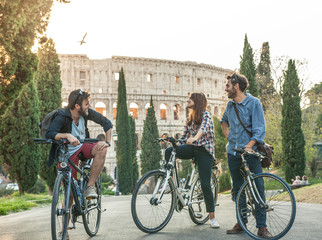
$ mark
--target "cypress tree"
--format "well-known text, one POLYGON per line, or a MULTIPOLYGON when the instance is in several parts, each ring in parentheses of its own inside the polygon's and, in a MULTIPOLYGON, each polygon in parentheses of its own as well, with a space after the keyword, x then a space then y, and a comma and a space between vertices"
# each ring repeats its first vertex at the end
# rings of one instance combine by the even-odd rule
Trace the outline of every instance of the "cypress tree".
POLYGON ((268 104, 268 102, 275 93, 274 82, 271 76, 271 69, 270 52, 269 43, 265 41, 262 45, 262 46, 259 65, 258 64, 257 71, 257 76, 256 78, 259 91, 259 95, 262 103, 264 111, 265 111, 268 104))
POLYGON ((258 64, 257 71, 258 75, 257 80, 257 84, 259 88, 259 92, 260 96, 263 96, 272 95, 275 93, 274 82, 271 75, 271 69, 270 50, 269 43, 265 41, 262 45, 262 46, 259 65, 258 64))
MULTIPOLYGON (((48 39, 38 50, 38 57, 39 61, 38 66, 38 70, 35 75, 37 86, 39 101, 39 112, 40 120, 42 120, 48 113, 61 106, 61 90, 62 84, 60 76, 60 71, 59 60, 58 56, 56 52, 55 45, 52 39, 48 39)), ((49 188, 49 192, 51 192, 54 186, 55 180, 57 173, 55 163, 50 168, 48 165, 48 161, 50 146, 43 144, 41 147, 40 177, 45 180, 49 188)))
POLYGON ((47 26, 53 0, 43 0, 25 1, 11 0, 9 1, 1 1, 0 8, 0 14, 1 18, 0 25, 0 104, 0 116, 4 114, 6 110, 17 97, 25 84, 29 83, 32 79, 35 69, 37 69, 37 58, 31 49, 34 44, 35 38, 40 35, 45 31, 47 26))
POLYGON ((153 104, 152 96, 151 95, 150 105, 147 111, 147 115, 145 121, 144 119, 144 124, 142 137, 141 144, 141 156, 140 154, 141 162, 141 173, 142 175, 152 170, 158 169, 160 166, 160 162, 162 158, 161 153, 161 147, 159 143, 154 140, 159 137, 156 117, 155 116, 155 112, 153 104))
POLYGON ((251 94, 256 97, 258 96, 258 91, 256 81, 256 67, 254 61, 254 57, 253 50, 247 39, 247 34, 245 34, 244 45, 243 52, 243 56, 241 56, 240 67, 240 73, 244 75, 245 75, 249 82, 249 87, 248 89, 250 93, 251 94))
POLYGON ((130 193, 132 189, 133 178, 132 177, 133 172, 132 168, 131 149, 130 126, 129 121, 127 104, 126 95, 126 85, 124 76, 123 67, 119 73, 118 94, 117 108, 116 125, 116 129, 118 137, 117 144, 117 156, 118 164, 119 186, 119 190, 124 194, 130 193))
POLYGON ((284 75, 284 79, 285 78, 282 90, 282 98, 283 102, 282 109, 282 130, 283 168, 286 179, 288 182, 297 175, 303 176, 305 169, 305 156, 304 152, 305 142, 303 133, 301 127, 302 120, 302 116, 300 105, 300 97, 299 80, 294 60, 289 60, 288 64, 288 68, 284 75))
POLYGON ((4 165, 8 171, 9 177, 12 181, 17 181, 20 193, 22 194, 33 186, 37 181, 39 169, 40 151, 40 147, 33 142, 33 138, 38 137, 39 133, 38 97, 36 87, 34 82, 32 79, 29 84, 25 85, 21 92, 12 104, 7 108, 0 126, 0 163, 4 165))
POLYGON ((133 188, 138 180, 139 174, 137 159, 136 155, 137 153, 137 147, 136 145, 137 141, 136 128, 135 119, 131 116, 129 116, 130 128, 131 147, 131 156, 133 168, 133 175, 132 173, 133 181, 133 188))

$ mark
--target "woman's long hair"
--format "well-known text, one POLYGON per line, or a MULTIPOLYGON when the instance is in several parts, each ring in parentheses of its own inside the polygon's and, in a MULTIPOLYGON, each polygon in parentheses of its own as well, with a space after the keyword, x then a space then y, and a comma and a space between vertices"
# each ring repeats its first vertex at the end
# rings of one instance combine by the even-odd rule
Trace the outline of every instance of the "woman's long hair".
POLYGON ((192 120, 196 125, 201 125, 202 121, 202 115, 204 111, 206 111, 208 103, 207 104, 207 100, 204 94, 202 93, 192 93, 190 97, 190 98, 194 103, 193 107, 190 109, 187 125, 188 126, 192 124, 192 120))

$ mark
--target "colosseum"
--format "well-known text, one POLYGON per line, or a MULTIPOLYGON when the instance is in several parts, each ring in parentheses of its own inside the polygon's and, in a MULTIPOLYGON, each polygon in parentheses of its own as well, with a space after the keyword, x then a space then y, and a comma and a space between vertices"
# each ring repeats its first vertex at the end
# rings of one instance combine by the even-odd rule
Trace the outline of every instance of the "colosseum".
MULTIPOLYGON (((226 76, 232 71, 227 69, 205 64, 199 64, 195 62, 154 59, 133 57, 113 56, 110 58, 98 60, 90 59, 85 55, 65 54, 60 54, 59 57, 61 64, 62 93, 63 105, 66 105, 69 92, 78 88, 89 91, 91 95, 91 103, 92 107, 112 121, 114 125, 117 111, 116 106, 118 94, 118 87, 119 71, 123 68, 126 82, 127 98, 129 113, 136 119, 136 131, 138 139, 138 160, 140 153, 140 141, 142 136, 144 120, 146 116, 146 110, 150 104, 150 99, 152 95, 160 136, 164 134, 178 138, 182 133, 186 118, 186 102, 190 94, 194 92, 202 92, 207 96, 208 102, 208 109, 213 116, 220 117, 223 113, 228 100, 224 90, 226 82, 226 76)), ((116 165, 115 154, 115 143, 108 151, 106 162, 107 173, 114 177, 114 169, 116 165)), ((89 124, 91 137, 95 137, 103 132, 102 128, 94 123, 89 124)))

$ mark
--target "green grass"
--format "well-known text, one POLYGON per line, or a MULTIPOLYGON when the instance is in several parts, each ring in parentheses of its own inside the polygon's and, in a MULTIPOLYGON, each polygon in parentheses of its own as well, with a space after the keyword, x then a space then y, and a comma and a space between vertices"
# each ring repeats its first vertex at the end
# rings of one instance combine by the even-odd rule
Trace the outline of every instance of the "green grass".
POLYGON ((0 215, 6 215, 9 213, 14 212, 18 212, 24 210, 28 210, 32 207, 35 207, 42 204, 51 203, 51 196, 43 194, 29 194, 21 195, 17 192, 13 194, 5 197, 1 197, 0 200, 0 215))

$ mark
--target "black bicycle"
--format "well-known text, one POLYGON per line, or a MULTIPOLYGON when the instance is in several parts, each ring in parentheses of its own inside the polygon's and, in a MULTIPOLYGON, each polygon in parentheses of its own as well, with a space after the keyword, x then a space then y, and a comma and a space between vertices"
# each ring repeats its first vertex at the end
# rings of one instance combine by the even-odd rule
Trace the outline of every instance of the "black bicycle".
MULTIPOLYGON (((142 231, 148 233, 154 233, 163 229, 169 222, 175 209, 178 213, 185 207, 187 207, 189 212, 190 217, 194 223, 200 225, 205 223, 210 219, 205 205, 204 196, 201 188, 201 184, 195 162, 194 160, 193 168, 191 174, 187 179, 185 186, 181 186, 176 163, 176 151, 177 147, 176 142, 184 143, 183 141, 177 140, 172 142, 173 148, 169 162, 164 164, 162 169, 150 171, 141 178, 136 185, 132 195, 131 208, 132 217, 137 227, 142 231)), ((217 205, 218 191, 218 181, 216 176, 219 171, 217 167, 214 165, 212 170, 211 179, 211 186, 214 198, 215 205, 217 205)), ((166 138, 159 138, 157 142, 165 142, 170 141, 166 138)))
MULTIPOLYGON (((67 236, 67 230, 75 229, 78 216, 82 216, 82 221, 86 231, 89 236, 95 236, 99 229, 101 218, 101 214, 103 211, 101 208, 101 177, 99 177, 95 184, 95 188, 98 195, 98 198, 85 198, 85 191, 90 175, 90 169, 93 159, 88 159, 80 156, 81 163, 80 167, 76 166, 69 158, 68 145, 69 143, 67 139, 55 140, 49 139, 37 138, 33 140, 39 144, 52 144, 54 143, 58 145, 57 151, 58 157, 58 161, 60 165, 56 179, 53 191, 51 214, 51 231, 53 240, 64 240, 67 236), (80 176, 79 180, 76 180, 72 177, 70 165, 76 169, 80 176), (70 220, 70 218, 73 225, 72 227, 67 227, 70 220), (71 206, 71 193, 74 200, 74 202, 71 206)), ((98 141, 98 139, 86 139, 82 140, 78 140, 82 143, 93 143, 98 141)))

